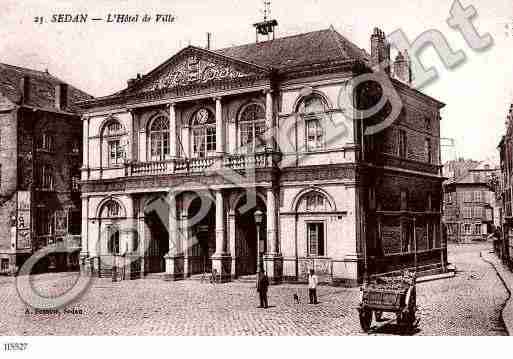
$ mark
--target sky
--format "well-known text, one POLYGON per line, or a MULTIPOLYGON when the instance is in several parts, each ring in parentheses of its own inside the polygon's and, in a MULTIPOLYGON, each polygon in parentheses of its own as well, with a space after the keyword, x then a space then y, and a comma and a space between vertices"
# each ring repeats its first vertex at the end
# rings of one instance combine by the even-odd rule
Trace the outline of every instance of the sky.
MULTIPOLYGON (((145 74, 165 61, 186 45, 206 46, 206 32, 213 33, 212 48, 218 48, 254 42, 255 36, 252 24, 263 19, 263 0, 220 0, 212 1, 184 0, 92 0, 85 1, 56 0, 0 0, 0 62, 42 70, 47 69, 52 74, 95 96, 107 95, 126 87, 126 81, 138 73, 145 74), (172 14, 176 21, 166 24, 149 23, 121 24, 89 21, 85 24, 67 23, 50 23, 51 15, 60 14, 88 14, 90 18, 98 17, 106 18, 108 14, 137 14, 141 15, 172 14), (45 21, 42 25, 34 22, 34 18, 42 16, 45 21)), ((472 20, 480 35, 489 33, 495 41, 490 48, 481 52, 474 52, 466 43, 460 33, 450 28, 446 23, 453 0, 397 0, 393 1, 371 0, 306 0, 302 1, 272 0, 272 16, 280 23, 276 34, 280 37, 310 31, 325 29, 331 25, 357 45, 370 52, 370 36, 374 27, 379 27, 388 34, 400 28, 412 41, 421 34, 432 29, 440 31, 447 39, 453 50, 461 50, 466 54, 467 61, 453 70, 446 70, 433 48, 424 49, 421 57, 426 67, 434 66, 439 74, 438 79, 423 88, 423 92, 438 99, 447 105, 442 114, 441 137, 454 139, 455 147, 444 147, 443 160, 449 160, 461 157, 482 160, 491 158, 498 160, 497 145, 505 129, 506 114, 513 99, 513 0, 461 0, 463 7, 474 5, 478 15, 472 20)))

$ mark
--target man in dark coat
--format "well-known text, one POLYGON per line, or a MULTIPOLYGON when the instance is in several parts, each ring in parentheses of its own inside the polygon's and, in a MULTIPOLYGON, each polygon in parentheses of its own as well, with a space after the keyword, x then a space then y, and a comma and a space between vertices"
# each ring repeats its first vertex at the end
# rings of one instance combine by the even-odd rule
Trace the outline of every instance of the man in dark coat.
POLYGON ((260 304, 259 308, 268 308, 268 301, 267 294, 269 283, 268 277, 264 271, 263 267, 260 267, 260 268, 257 274, 257 291, 259 294, 260 304))

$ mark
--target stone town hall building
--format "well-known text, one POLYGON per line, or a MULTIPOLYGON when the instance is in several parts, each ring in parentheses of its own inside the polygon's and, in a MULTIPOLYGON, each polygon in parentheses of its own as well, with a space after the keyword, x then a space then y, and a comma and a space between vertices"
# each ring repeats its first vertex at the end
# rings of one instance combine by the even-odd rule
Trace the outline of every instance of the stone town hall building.
MULTIPOLYGON (((373 136, 362 135, 368 124, 356 118, 356 110, 340 105, 339 94, 346 90, 349 80, 390 57, 390 47, 382 31, 376 29, 371 38, 372 51, 370 55, 331 29, 216 50, 188 46, 149 73, 128 81, 128 87, 112 95, 82 102, 84 143, 82 178, 82 262, 87 269, 110 275, 113 265, 130 264, 122 270, 126 278, 137 278, 164 272, 167 279, 180 279, 215 270, 224 281, 255 273, 260 259, 273 282, 302 280, 310 267, 314 268, 325 280, 333 283, 354 284, 367 272, 387 272, 414 265, 425 268, 441 267, 446 260, 446 251, 441 235, 440 110, 444 104, 409 87, 410 75, 408 59, 399 54, 392 67, 397 78, 391 80, 404 105, 400 117, 391 127, 373 136), (263 222, 257 226, 255 213, 263 212, 263 222)), ((376 92, 366 88, 353 98, 359 109, 376 92)))

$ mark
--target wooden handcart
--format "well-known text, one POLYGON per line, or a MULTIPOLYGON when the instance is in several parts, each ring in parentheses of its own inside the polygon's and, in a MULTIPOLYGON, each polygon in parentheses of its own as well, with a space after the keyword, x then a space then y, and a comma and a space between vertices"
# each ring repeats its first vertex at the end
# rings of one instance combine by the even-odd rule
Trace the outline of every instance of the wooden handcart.
POLYGON ((393 277, 381 276, 373 278, 363 285, 361 300, 358 309, 361 328, 366 332, 370 330, 372 322, 373 314, 376 321, 381 320, 382 314, 385 312, 395 313, 398 325, 412 329, 416 322, 416 274, 412 272, 406 271, 402 275, 393 277))

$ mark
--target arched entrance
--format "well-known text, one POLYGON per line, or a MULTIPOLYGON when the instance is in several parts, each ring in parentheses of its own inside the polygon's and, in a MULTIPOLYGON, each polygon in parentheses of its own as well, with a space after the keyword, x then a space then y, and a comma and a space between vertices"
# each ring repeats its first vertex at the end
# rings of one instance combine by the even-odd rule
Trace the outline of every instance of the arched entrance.
POLYGON ((165 272, 165 255, 169 253, 169 234, 168 230, 169 224, 169 206, 164 197, 159 197, 147 202, 144 209, 145 221, 149 234, 148 247, 146 251, 145 260, 146 273, 161 273, 165 272))
POLYGON ((265 203, 261 198, 257 196, 257 205, 244 213, 240 212, 246 203, 245 197, 236 204, 236 220, 235 231, 236 239, 235 243, 236 263, 236 272, 238 276, 251 275, 255 274, 257 270, 258 249, 260 249, 260 258, 267 251, 266 228, 266 207, 265 203), (262 222, 259 226, 260 247, 257 241, 257 225, 255 221, 255 212, 258 210, 262 212, 262 222))
POLYGON ((191 239, 190 248, 187 249, 189 252, 190 274, 211 273, 212 269, 212 263, 211 258, 216 249, 215 212, 215 202, 207 195, 200 197, 196 195, 188 205, 188 217, 191 222, 189 228, 191 239))

